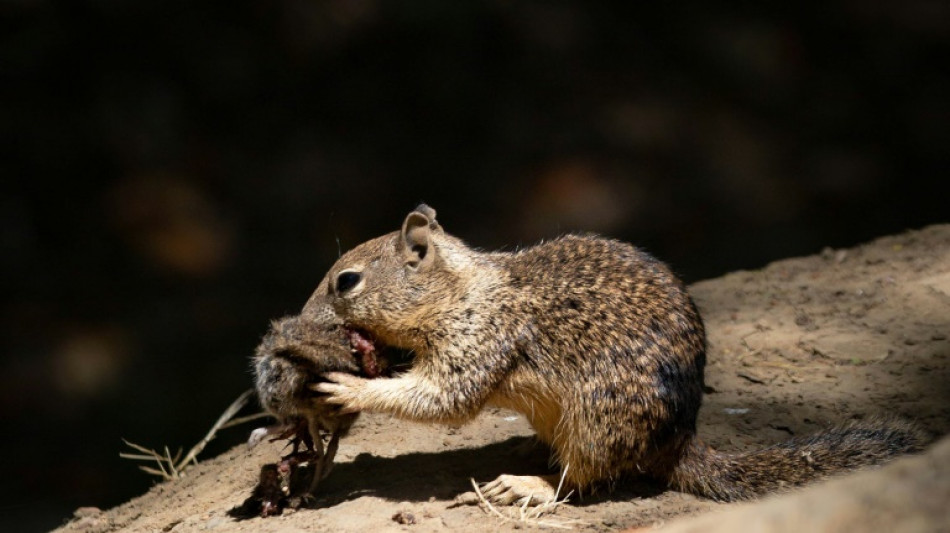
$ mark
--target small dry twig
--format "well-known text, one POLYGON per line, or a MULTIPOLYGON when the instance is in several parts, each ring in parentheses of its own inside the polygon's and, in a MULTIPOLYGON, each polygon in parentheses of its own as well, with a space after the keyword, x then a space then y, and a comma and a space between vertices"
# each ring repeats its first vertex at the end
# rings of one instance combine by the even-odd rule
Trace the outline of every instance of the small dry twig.
POLYGON ((141 453, 118 453, 121 458, 139 461, 154 461, 158 468, 142 465, 138 467, 145 472, 169 480, 182 477, 186 469, 192 465, 197 464, 197 456, 216 435, 219 430, 267 416, 264 412, 235 419, 233 418, 246 404, 254 392, 252 388, 239 396, 219 417, 215 423, 200 442, 193 446, 183 458, 181 448, 172 456, 168 447, 164 446, 164 454, 123 439, 124 444, 141 453))

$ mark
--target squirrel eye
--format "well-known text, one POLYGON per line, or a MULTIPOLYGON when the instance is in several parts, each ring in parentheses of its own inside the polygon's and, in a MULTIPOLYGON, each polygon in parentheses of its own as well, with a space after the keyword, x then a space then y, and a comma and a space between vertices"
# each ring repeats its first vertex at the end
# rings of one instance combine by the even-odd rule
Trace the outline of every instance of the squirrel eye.
POLYGON ((336 286, 337 293, 341 294, 351 289, 361 281, 362 277, 360 273, 351 271, 347 271, 339 274, 337 279, 336 286))

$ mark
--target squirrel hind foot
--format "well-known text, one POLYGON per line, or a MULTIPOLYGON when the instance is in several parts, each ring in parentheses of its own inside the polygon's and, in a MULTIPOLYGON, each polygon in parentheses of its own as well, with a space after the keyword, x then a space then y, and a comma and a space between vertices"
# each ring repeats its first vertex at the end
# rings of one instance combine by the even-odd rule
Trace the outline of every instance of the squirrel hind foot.
POLYGON ((481 485, 479 489, 484 500, 494 505, 536 506, 554 503, 564 499, 567 495, 558 493, 558 488, 560 477, 556 475, 530 476, 521 476, 504 474, 492 481, 481 485))

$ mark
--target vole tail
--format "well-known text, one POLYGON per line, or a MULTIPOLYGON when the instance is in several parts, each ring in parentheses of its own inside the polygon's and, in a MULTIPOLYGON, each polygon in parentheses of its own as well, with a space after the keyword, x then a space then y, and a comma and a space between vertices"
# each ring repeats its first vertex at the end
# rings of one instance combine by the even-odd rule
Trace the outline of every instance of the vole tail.
POLYGON ((919 428, 907 422, 885 418, 876 418, 833 427, 814 434, 796 438, 756 451, 734 454, 721 453, 711 448, 695 437, 687 444, 679 462, 670 473, 669 482, 671 488, 721 501, 733 501, 746 499, 796 486, 844 471, 860 467, 880 464, 899 455, 920 451, 929 439, 919 428))

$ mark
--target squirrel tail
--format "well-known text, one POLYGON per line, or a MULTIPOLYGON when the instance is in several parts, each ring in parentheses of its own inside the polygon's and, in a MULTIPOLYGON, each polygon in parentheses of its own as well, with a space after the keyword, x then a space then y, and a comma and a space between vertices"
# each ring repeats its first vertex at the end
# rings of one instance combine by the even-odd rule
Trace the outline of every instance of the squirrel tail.
POLYGON ((747 499, 799 485, 854 468, 880 464, 898 455, 920 451, 929 440, 919 428, 907 422, 886 418, 877 418, 833 427, 814 434, 795 438, 757 451, 729 454, 718 452, 694 437, 686 445, 679 462, 670 472, 669 481, 671 488, 721 501, 733 501, 747 499))

